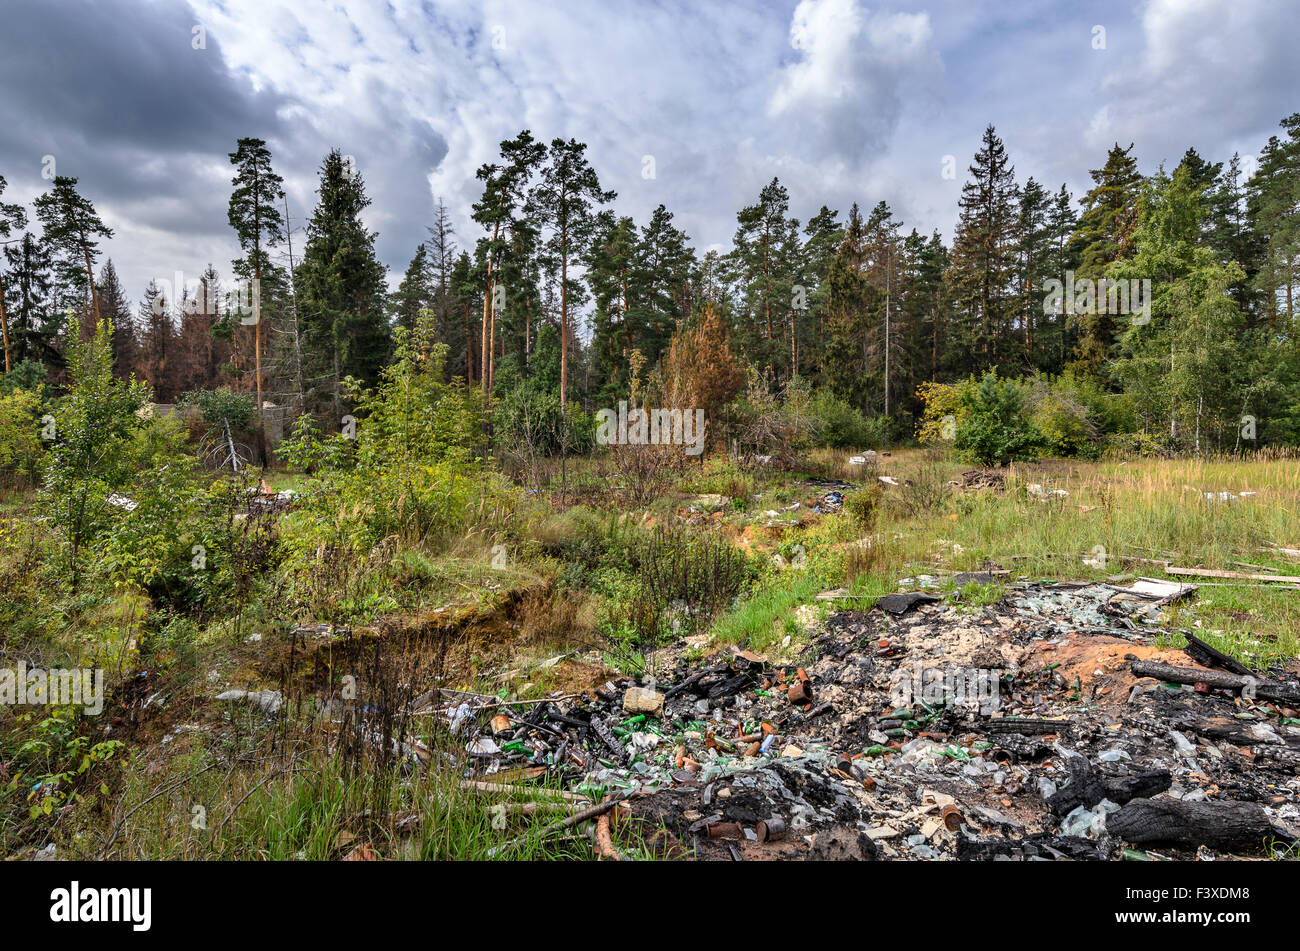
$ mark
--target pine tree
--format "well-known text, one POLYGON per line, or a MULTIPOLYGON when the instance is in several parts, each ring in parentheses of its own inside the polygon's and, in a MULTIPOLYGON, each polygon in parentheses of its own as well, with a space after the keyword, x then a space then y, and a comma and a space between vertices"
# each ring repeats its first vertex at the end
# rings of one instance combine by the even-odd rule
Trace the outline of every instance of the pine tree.
POLYGON ((99 292, 103 317, 112 325, 111 346, 114 375, 119 379, 128 379, 135 365, 137 344, 135 328, 129 299, 121 284, 111 258, 100 271, 99 292))
MULTIPOLYGON (((1081 200, 1083 209, 1075 239, 1079 256, 1077 275, 1079 279, 1095 280, 1105 276, 1109 264, 1132 257, 1135 249, 1133 235, 1137 220, 1137 201, 1142 180, 1131 152, 1134 145, 1121 149, 1117 142, 1109 152, 1104 167, 1089 171, 1094 185, 1081 200)), ((1113 356, 1117 324, 1106 308, 1096 308, 1093 313, 1076 315, 1080 334, 1075 350, 1075 366, 1082 371, 1094 375, 1100 375, 1102 366, 1113 356)))
POLYGON ((803 367, 816 367, 815 377, 819 383, 825 383, 825 340, 827 309, 827 275, 843 236, 843 230, 838 221, 838 212, 823 205, 804 228, 805 239, 800 258, 799 286, 804 288, 805 312, 803 316, 801 349, 804 354, 803 367))
POLYGON ((795 281, 782 252, 788 247, 788 239, 792 230, 797 231, 798 224, 788 219, 789 191, 775 178, 760 191, 758 203, 742 208, 737 215, 738 228, 733 239, 733 249, 728 256, 740 285, 740 301, 748 319, 743 326, 739 341, 742 351, 748 353, 754 361, 768 367, 770 375, 775 377, 778 365, 783 359, 782 348, 777 347, 775 321, 789 305, 795 281))
POLYGON ((670 340, 676 329, 691 313, 691 270, 695 263, 694 254, 688 243, 690 237, 673 225, 673 215, 661 203, 652 212, 649 222, 641 227, 639 236, 633 236, 632 281, 640 290, 635 302, 637 307, 636 321, 642 336, 631 344, 645 355, 649 365, 653 366, 666 351, 670 340))
POLYGON ((270 154, 263 139, 240 138, 235 152, 229 154, 229 161, 236 169, 228 210, 228 222, 235 231, 245 256, 233 263, 237 275, 252 283, 252 320, 254 324, 255 389, 258 412, 259 442, 264 441, 264 410, 262 364, 263 320, 263 280, 270 263, 266 249, 275 246, 283 237, 284 222, 277 204, 283 195, 282 178, 273 171, 270 154))
MULTIPOLYGON (((76 178, 56 176, 51 190, 35 199, 36 216, 42 223, 45 243, 53 253, 55 260, 55 272, 63 292, 88 301, 95 321, 99 320, 100 308, 94 280, 94 263, 98 256, 99 239, 112 239, 114 232, 102 222, 90 201, 78 193, 76 178)), ((64 301, 70 303, 70 299, 65 296, 64 301)))
POLYGON ((560 397, 562 410, 567 404, 570 352, 574 345, 574 333, 569 313, 582 291, 581 285, 569 276, 569 265, 583 257, 597 226, 596 206, 614 201, 616 193, 602 189, 596 172, 585 157, 586 145, 574 139, 555 138, 551 142, 538 184, 529 197, 529 206, 544 232, 550 232, 543 244, 547 261, 559 286, 558 328, 560 340, 560 397))
POLYGON ((53 345, 60 328, 59 313, 53 302, 54 280, 52 256, 45 244, 26 232, 20 241, 6 246, 4 252, 8 268, 5 291, 7 295, 5 305, 8 318, 14 366, 25 360, 38 360, 48 367, 60 366, 63 359, 53 345))
POLYGON ((411 332, 415 327, 420 311, 431 307, 434 295, 431 281, 428 250, 423 242, 417 246, 416 252, 411 260, 397 289, 391 296, 392 319, 394 324, 411 332))
POLYGON ((141 329, 136 368, 136 376, 150 385, 154 399, 160 402, 172 402, 177 393, 173 384, 175 331, 172 312, 173 305, 156 281, 151 280, 139 305, 138 320, 141 329))
POLYGON ((833 391, 859 408, 865 408, 874 394, 879 393, 879 385, 870 375, 870 349, 873 318, 879 306, 876 290, 866 276, 868 260, 868 235, 858 206, 855 202, 850 210, 840 247, 828 270, 826 281, 827 339, 825 361, 828 380, 833 391))
POLYGON ((481 314, 480 296, 482 281, 469 254, 463 250, 456 258, 450 277, 450 291, 454 307, 461 315, 464 333, 463 366, 467 386, 471 385, 475 377, 475 356, 480 335, 475 326, 476 314, 481 314))
POLYGON ((1020 191, 1016 233, 1016 283, 1017 317, 1022 336, 1024 366, 1049 370, 1054 354, 1050 351, 1043 352, 1043 342, 1040 338, 1046 281, 1054 276, 1053 248, 1055 235, 1051 219, 1053 197, 1031 176, 1020 191))
MULTIPOLYGON (((1065 286, 1068 273, 1076 267, 1078 246, 1074 240, 1078 225, 1078 219, 1073 207, 1073 202, 1065 184, 1061 184, 1048 211, 1048 227, 1051 239, 1050 260, 1050 277, 1061 282, 1065 286)), ((1071 349, 1068 316, 1062 307, 1051 315, 1043 314, 1050 328, 1050 341, 1046 332, 1040 332, 1039 337, 1041 353, 1052 355, 1048 358, 1051 369, 1058 372, 1064 367, 1071 349)))
POLYGON ((600 405, 609 406, 621 395, 625 394, 627 386, 628 354, 646 343, 643 327, 633 325, 631 321, 643 319, 645 309, 640 300, 643 290, 639 280, 641 272, 637 271, 637 230, 632 217, 619 217, 607 210, 598 215, 586 262, 588 283, 594 303, 591 346, 593 370, 599 383, 594 396, 600 405))
POLYGON ((491 400, 496 348, 495 321, 497 306, 507 289, 503 284, 501 294, 495 290, 500 282, 499 264, 508 247, 507 239, 520 207, 525 201, 532 176, 546 154, 546 146, 533 138, 529 130, 522 130, 515 138, 500 142, 501 164, 486 163, 477 170, 476 177, 483 182, 484 190, 479 202, 473 205, 473 219, 483 227, 487 234, 478 244, 476 251, 483 279, 482 316, 480 327, 479 371, 484 400, 491 400))
POLYGON ((461 348, 464 344, 458 298, 454 286, 457 250, 451 216, 443 200, 439 197, 436 207, 434 224, 428 228, 429 238, 426 242, 432 308, 435 314, 435 338, 447 344, 449 349, 445 371, 451 376, 456 375, 451 368, 462 360, 461 348))
POLYGON ((877 291, 876 297, 881 303, 880 311, 870 317, 875 325, 871 331, 872 343, 870 351, 874 364, 880 368, 883 414, 888 418, 891 414, 891 375, 897 358, 898 328, 895 318, 900 266, 901 244, 898 233, 902 223, 895 220, 887 203, 881 200, 873 209, 865 224, 867 261, 866 274, 868 281, 877 291))
POLYGON ((1286 138, 1270 137, 1261 154, 1258 170, 1248 185, 1250 213, 1262 245, 1256 283, 1265 297, 1265 308, 1270 329, 1276 327, 1279 311, 1285 315, 1285 329, 1294 332, 1295 288, 1300 276, 1300 112, 1282 120, 1281 124, 1287 133, 1286 138))

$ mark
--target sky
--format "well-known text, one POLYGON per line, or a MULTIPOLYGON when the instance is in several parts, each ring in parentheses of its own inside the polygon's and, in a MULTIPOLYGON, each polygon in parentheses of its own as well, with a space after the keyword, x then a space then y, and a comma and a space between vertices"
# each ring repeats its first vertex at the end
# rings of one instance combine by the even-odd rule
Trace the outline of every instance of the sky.
POLYGON ((394 283, 427 233, 439 196, 448 204, 461 246, 471 247, 481 232, 468 215, 481 190, 473 172, 520 130, 583 141, 605 188, 618 192, 614 208, 642 223, 663 202, 700 251, 730 246, 738 212, 775 176, 789 189, 792 214, 804 222, 824 204, 841 211, 886 201, 906 227, 951 237, 962 181, 986 124, 995 125, 1022 182, 1031 175, 1053 190, 1063 183, 1081 197, 1112 143, 1132 144, 1142 172, 1175 165, 1189 145, 1214 162, 1256 154, 1283 117, 1300 110, 1300 77, 1292 47, 1300 31, 1300 4, 1255 0, 1158 0, 1086 3, 1007 0, 877 4, 861 0, 600 0, 445 2, 398 0, 0 0, 0 172, 10 183, 4 198, 29 204, 54 174, 74 176, 116 235, 103 245, 135 301, 151 278, 194 281, 209 261, 224 275, 239 252, 226 213, 232 172, 228 156, 241 136, 265 138, 286 184, 291 220, 300 230, 314 203, 319 163, 332 147, 353 158, 373 201, 364 216, 394 283))

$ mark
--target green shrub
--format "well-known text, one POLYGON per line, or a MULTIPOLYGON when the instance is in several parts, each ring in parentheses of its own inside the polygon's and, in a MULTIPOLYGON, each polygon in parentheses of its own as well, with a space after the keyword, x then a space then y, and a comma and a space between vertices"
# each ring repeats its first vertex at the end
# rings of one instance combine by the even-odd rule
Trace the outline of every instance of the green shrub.
POLYGON ((207 428, 220 430, 226 425, 235 433, 248 430, 252 425, 256 409, 255 398, 251 394, 235 392, 227 386, 215 389, 192 391, 183 394, 176 404, 178 413, 196 412, 207 428))
MULTIPOLYGON (((146 425, 138 413, 148 400, 148 386, 134 381, 121 381, 114 378, 111 345, 112 326, 110 321, 100 321, 92 340, 72 347, 69 354, 70 390, 54 408, 55 437, 48 452, 38 510, 60 534, 73 588, 78 584, 83 550, 105 529, 117 508, 109 501, 114 492, 129 484, 135 473, 136 456, 132 452, 134 436, 146 425)), ((69 338, 78 339, 75 325, 70 321, 69 338)))
POLYGON ((40 397, 30 390, 15 389, 0 395, 0 484, 7 483, 14 485, 34 485, 39 479, 44 460, 45 448, 40 438, 41 420, 44 410, 40 397))
POLYGON ((875 524, 880 502, 883 496, 883 490, 879 483, 874 483, 860 490, 847 493, 844 497, 844 508, 858 524, 864 527, 869 527, 875 524))
POLYGON ((299 554, 315 553, 318 545, 343 545, 362 553, 392 535, 412 546, 435 546, 464 533, 472 523, 503 519, 516 505, 519 493, 483 466, 483 415, 478 391, 466 388, 463 381, 443 382, 446 345, 434 341, 433 314, 422 311, 413 332, 398 328, 395 361, 383 370, 376 390, 363 390, 352 380, 346 381, 354 404, 355 428, 325 437, 309 417, 301 417, 278 453, 290 466, 318 474, 286 522, 299 554))
POLYGON ((866 418, 861 412, 827 388, 817 390, 811 403, 811 411, 817 422, 817 433, 815 440, 819 446, 830 448, 867 448, 887 444, 889 436, 887 425, 881 417, 866 418))
POLYGON ((1024 414, 1024 398, 1015 381, 999 380, 995 372, 989 371, 973 390, 962 394, 962 405, 966 411, 956 428, 954 445, 963 455, 981 465, 1003 465, 1013 460, 1031 458, 1038 454, 1043 442, 1042 436, 1024 414))
POLYGON ((592 418, 573 402, 561 409, 558 392, 544 387, 533 379, 501 395, 494 409, 494 437, 499 450, 520 455, 551 456, 567 452, 570 456, 589 453, 594 445, 594 429, 592 418))

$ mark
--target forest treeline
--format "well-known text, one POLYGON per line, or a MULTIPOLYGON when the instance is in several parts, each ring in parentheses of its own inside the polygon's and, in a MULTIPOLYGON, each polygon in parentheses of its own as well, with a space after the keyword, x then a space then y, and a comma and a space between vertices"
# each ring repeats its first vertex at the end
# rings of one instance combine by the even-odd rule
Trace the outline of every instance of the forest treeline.
POLYGON ((56 177, 30 208, 0 200, 0 293, 6 390, 59 390, 72 334, 89 338, 98 320, 111 320, 114 373, 149 383, 155 400, 167 404, 201 391, 226 388, 316 416, 333 429, 351 404, 347 378, 374 386, 395 354, 395 328, 431 321, 447 379, 482 393, 507 431, 546 419, 590 427, 591 413, 627 399, 722 409, 733 399, 796 402, 820 417, 827 443, 849 445, 936 435, 938 416, 967 410, 1009 386, 1006 405, 1028 420, 1037 451, 1089 454, 1103 447, 1169 452, 1300 444, 1300 356, 1293 313, 1300 251, 1300 117, 1299 112, 1283 120, 1259 155, 1211 161, 1189 147, 1176 166, 1141 172, 1131 144, 1100 157, 1085 195, 1017 176, 1012 157, 991 125, 967 169, 953 241, 906 226, 884 201, 794 217, 787 188, 775 178, 738 214, 731 250, 699 253, 663 204, 641 222, 619 213, 580 141, 517 135, 477 172, 482 197, 469 209, 475 233, 458 236, 442 200, 394 291, 362 216, 370 201, 360 169, 338 149, 321 161, 316 205, 302 229, 290 229, 291 213, 267 143, 251 137, 236 144, 228 219, 241 251, 224 274, 211 265, 191 282, 153 281, 135 299, 102 249, 112 234, 76 178, 56 177))

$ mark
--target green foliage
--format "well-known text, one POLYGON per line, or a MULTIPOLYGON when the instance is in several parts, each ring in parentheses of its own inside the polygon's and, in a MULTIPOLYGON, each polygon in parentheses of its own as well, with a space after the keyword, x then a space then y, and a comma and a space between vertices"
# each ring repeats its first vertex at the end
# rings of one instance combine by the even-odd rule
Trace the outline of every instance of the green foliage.
MULTIPOLYGON (((111 346, 112 326, 101 320, 91 341, 73 346, 69 354, 70 389, 54 409, 55 437, 48 453, 38 511, 60 532, 74 589, 79 580, 81 550, 106 528, 116 507, 109 501, 114 492, 130 482, 135 473, 131 438, 145 425, 138 412, 148 400, 148 388, 142 383, 114 379, 111 346)), ((75 327, 69 326, 69 337, 76 339, 75 327)))
POLYGON ((0 374, 0 394, 7 394, 17 390, 26 390, 44 399, 47 395, 46 373, 44 365, 38 361, 30 359, 24 359, 15 364, 11 372, 0 374))
POLYGON ((860 526, 869 528, 875 524, 880 504, 884 493, 881 485, 876 481, 863 489, 847 493, 844 497, 844 507, 849 514, 860 526))
POLYGON ((571 455, 584 455, 593 449, 595 432, 592 417, 572 403, 562 409, 557 391, 530 380, 507 390, 494 405, 494 440, 504 452, 551 457, 565 452, 571 455))
POLYGON ((318 479, 304 493, 301 506, 289 518, 296 537, 301 545, 342 544, 364 551, 393 534, 412 544, 437 544, 466 529, 485 505, 512 509, 515 495, 483 467, 482 410, 478 392, 466 389, 461 381, 442 382, 446 345, 433 343, 433 315, 424 310, 413 334, 398 327, 396 360, 383 370, 376 390, 363 390, 355 380, 346 381, 355 406, 355 429, 325 437, 309 417, 300 418, 278 454, 292 467, 317 473, 318 479))
POLYGON ((882 419, 877 417, 869 419, 861 412, 828 388, 820 388, 814 395, 809 409, 817 422, 816 443, 820 446, 832 448, 868 448, 886 444, 889 437, 888 428, 882 419))
POLYGON ((248 429, 252 424, 255 411, 255 399, 251 394, 235 392, 227 386, 216 389, 193 391, 183 394, 177 404, 177 411, 195 410, 207 427, 219 429, 227 424, 233 433, 248 429))
POLYGON ((962 395, 962 403, 967 412, 956 428, 954 446, 966 457, 982 465, 1003 465, 1013 460, 1032 458, 1042 447, 1042 435, 1023 414, 1024 400, 1020 389, 1013 380, 999 380, 995 372, 988 371, 975 389, 962 395))
POLYGON ((41 418, 44 412, 44 405, 38 395, 28 390, 15 389, 0 394, 0 483, 34 485, 39 478, 44 462, 45 449, 40 438, 41 418))
POLYGON ((173 456, 142 470, 128 493, 135 508, 117 512, 96 543, 95 577, 103 579, 115 590, 131 586, 148 592, 155 601, 184 607, 200 600, 209 575, 208 557, 216 563, 215 540, 205 518, 204 496, 198 489, 195 460, 187 456, 173 456))
MULTIPOLYGON (((5 735, 5 746, 13 749, 0 748, 0 754, 16 768, 2 793, 7 804, 16 793, 26 789, 25 803, 28 818, 34 820, 50 817, 70 801, 81 801, 89 774, 98 766, 112 759, 123 746, 122 741, 110 740, 92 744, 81 728, 82 720, 79 710, 71 707, 50 707, 44 717, 31 712, 18 715, 14 730, 5 735)), ((106 793, 106 788, 101 783, 100 792, 106 793)))

